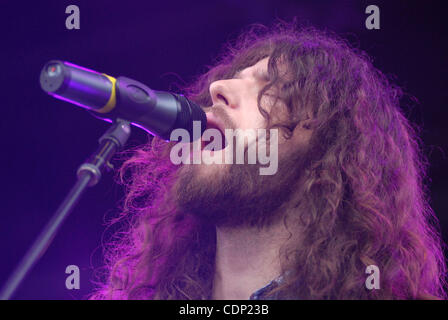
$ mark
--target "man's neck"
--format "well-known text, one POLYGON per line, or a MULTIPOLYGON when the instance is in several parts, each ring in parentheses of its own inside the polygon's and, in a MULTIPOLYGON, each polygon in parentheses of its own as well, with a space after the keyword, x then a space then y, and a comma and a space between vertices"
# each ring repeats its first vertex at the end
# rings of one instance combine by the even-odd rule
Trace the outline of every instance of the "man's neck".
POLYGON ((288 238, 290 234, 281 222, 271 227, 261 230, 248 228, 240 229, 235 229, 217 228, 216 264, 213 288, 213 299, 222 300, 226 300, 230 299, 241 300, 249 299, 250 295, 280 275, 281 271, 279 255, 279 250, 282 245, 288 238))

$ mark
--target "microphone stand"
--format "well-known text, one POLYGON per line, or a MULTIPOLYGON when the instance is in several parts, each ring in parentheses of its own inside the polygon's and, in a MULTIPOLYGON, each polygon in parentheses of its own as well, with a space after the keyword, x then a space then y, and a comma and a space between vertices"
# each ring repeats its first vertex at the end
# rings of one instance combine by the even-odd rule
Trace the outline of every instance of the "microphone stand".
POLYGON ((106 167, 113 168, 109 161, 116 152, 125 145, 131 133, 130 122, 118 118, 99 140, 99 146, 89 159, 80 166, 77 171, 77 181, 47 224, 36 239, 11 275, 0 293, 0 300, 9 300, 13 294, 40 257, 44 254, 62 224, 71 212, 88 186, 91 187, 97 184, 101 178, 102 174, 106 167))

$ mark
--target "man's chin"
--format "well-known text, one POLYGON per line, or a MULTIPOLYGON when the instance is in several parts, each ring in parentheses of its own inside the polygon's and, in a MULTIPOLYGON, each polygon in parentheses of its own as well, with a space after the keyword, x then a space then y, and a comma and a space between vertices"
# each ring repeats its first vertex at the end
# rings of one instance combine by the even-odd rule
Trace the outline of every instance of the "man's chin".
POLYGON ((236 164, 208 164, 202 163, 200 164, 184 164, 178 171, 178 175, 174 185, 172 197, 176 204, 176 206, 180 211, 191 214, 203 220, 214 224, 218 224, 217 218, 219 221, 225 213, 228 206, 227 201, 231 198, 238 197, 240 191, 236 184, 239 177, 232 174, 232 167, 236 164))
POLYGON ((278 217, 277 215, 288 202, 291 195, 294 191, 307 162, 302 149, 283 158, 279 164, 279 169, 275 175, 260 175, 260 164, 184 164, 179 170, 171 198, 176 202, 177 209, 186 214, 190 214, 205 222, 218 226, 237 227, 263 227, 272 224, 278 217))
POLYGON ((183 169, 176 182, 175 192, 174 196, 178 210, 194 216, 205 223, 217 226, 238 227, 249 224, 254 225, 258 225, 258 220, 257 213, 263 213, 269 206, 260 209, 259 204, 261 199, 257 190, 261 184, 261 176, 258 175, 258 170, 256 165, 246 165, 234 164, 230 165, 218 164, 201 164, 199 165, 188 165, 183 169))

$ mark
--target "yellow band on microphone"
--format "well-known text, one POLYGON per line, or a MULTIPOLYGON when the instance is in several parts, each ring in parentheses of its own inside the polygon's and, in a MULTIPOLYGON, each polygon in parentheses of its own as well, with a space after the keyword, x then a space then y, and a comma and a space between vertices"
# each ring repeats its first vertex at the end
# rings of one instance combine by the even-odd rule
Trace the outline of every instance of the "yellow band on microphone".
POLYGON ((104 105, 101 109, 95 110, 95 111, 99 113, 107 113, 111 111, 116 105, 116 79, 108 75, 103 73, 102 75, 106 76, 112 83, 112 89, 110 97, 108 101, 105 106, 104 105))

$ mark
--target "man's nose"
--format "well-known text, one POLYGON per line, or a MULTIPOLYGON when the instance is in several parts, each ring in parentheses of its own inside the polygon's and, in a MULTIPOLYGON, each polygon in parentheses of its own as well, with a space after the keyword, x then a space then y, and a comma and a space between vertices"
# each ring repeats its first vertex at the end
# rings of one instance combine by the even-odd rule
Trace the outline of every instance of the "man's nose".
POLYGON ((232 79, 228 79, 224 80, 219 80, 214 82, 210 84, 210 88, 209 88, 212 101, 213 105, 217 104, 221 104, 231 108, 237 108, 238 105, 236 88, 232 88, 233 84, 231 83, 232 79))

